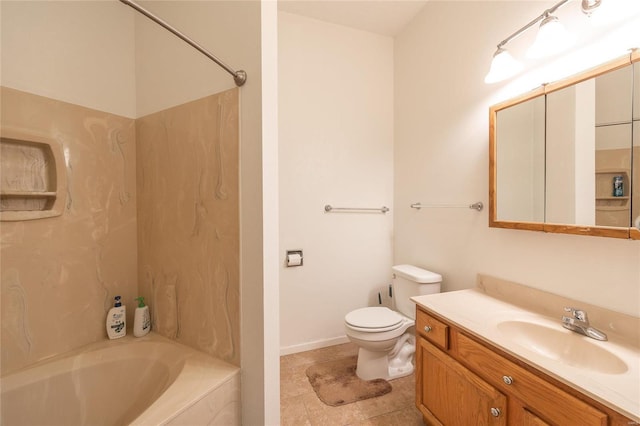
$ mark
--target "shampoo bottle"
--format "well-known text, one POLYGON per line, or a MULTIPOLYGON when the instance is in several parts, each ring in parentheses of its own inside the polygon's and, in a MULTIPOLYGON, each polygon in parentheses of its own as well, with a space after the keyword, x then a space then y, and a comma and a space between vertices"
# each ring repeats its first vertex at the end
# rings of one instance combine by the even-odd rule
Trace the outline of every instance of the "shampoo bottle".
POLYGON ((145 305, 143 297, 139 297, 135 299, 139 302, 137 307, 135 311, 133 332, 135 337, 141 337, 149 333, 150 329, 150 320, 149 307, 145 305))
POLYGON ((115 296, 115 301, 114 306, 109 311, 106 320, 106 328, 109 339, 115 339, 126 336, 126 307, 121 304, 121 296, 115 296))

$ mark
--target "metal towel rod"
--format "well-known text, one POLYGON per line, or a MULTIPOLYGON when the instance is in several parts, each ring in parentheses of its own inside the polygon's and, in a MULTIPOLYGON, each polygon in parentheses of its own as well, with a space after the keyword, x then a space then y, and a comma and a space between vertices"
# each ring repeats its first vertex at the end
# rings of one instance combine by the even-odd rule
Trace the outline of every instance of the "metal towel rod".
POLYGON ((484 207, 482 202, 477 202, 469 205, 440 204, 430 204, 414 203, 410 205, 410 207, 419 210, 422 208, 465 208, 474 209, 480 212, 484 207))
POLYGON ((388 207, 384 206, 380 208, 360 208, 354 207, 356 208, 344 207, 334 207, 328 204, 324 206, 324 211, 328 213, 334 211, 343 211, 347 212, 350 211, 354 212, 361 211, 377 211, 383 213, 383 214, 391 210, 388 207))
POLYGON ((123 3, 129 6, 166 29, 190 45, 213 61, 233 76, 235 83, 238 87, 244 85, 247 79, 247 75, 245 71, 241 70, 236 71, 227 65, 214 55, 199 44, 191 39, 151 12, 131 0, 119 0, 123 3))

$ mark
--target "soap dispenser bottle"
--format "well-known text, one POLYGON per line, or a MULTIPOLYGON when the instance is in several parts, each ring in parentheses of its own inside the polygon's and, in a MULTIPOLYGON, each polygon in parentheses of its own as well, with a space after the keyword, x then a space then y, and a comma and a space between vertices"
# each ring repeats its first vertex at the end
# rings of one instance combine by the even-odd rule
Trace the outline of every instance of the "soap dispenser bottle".
POLYGON ((115 339, 123 337, 126 335, 126 306, 122 305, 120 296, 115 296, 114 300, 115 300, 114 306, 109 311, 106 320, 106 328, 109 339, 115 339))
POLYGON ((139 302, 137 307, 135 311, 133 333, 135 337, 141 337, 149 333, 151 324, 150 325, 150 320, 149 307, 145 305, 143 296, 134 299, 139 302))

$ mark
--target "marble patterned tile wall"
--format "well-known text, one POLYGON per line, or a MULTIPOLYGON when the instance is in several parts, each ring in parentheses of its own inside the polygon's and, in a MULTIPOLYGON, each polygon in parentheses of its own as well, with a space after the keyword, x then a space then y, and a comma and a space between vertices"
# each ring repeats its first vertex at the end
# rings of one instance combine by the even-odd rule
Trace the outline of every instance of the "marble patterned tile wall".
POLYGON ((238 89, 233 89, 139 118, 136 122, 139 278, 140 292, 148 299, 152 317, 152 329, 165 336, 239 366, 239 177, 238 89))
POLYGON ((42 136, 54 140, 64 154, 63 165, 66 176, 63 210, 61 216, 42 219, 0 223, 1 298, 2 344, 1 353, 2 375, 49 357, 106 338, 105 317, 115 295, 120 294, 128 307, 128 319, 131 324, 134 305, 133 299, 137 294, 135 120, 3 87, 1 91, 1 126, 3 131, 10 129, 24 135, 42 136))
MULTIPOLYGON (((632 198, 631 202, 632 210, 632 215, 631 217, 632 225, 640 229, 640 132, 634 132, 634 138, 638 138, 638 146, 634 146, 632 156, 633 158, 631 183, 632 189, 632 198)), ((640 123, 635 125, 640 131, 640 123)))

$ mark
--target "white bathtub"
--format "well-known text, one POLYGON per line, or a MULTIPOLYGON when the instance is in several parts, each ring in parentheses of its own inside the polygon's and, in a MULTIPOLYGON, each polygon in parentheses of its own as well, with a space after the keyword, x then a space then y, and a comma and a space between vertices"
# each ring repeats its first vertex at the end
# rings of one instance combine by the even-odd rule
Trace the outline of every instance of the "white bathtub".
POLYGON ((0 379, 1 399, 0 414, 2 426, 109 425, 185 425, 189 424, 240 425, 240 379, 239 368, 151 333, 143 338, 126 337, 116 340, 96 343, 64 356, 43 362, 0 379))

